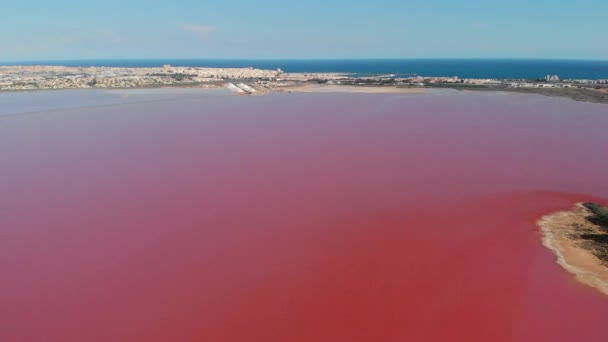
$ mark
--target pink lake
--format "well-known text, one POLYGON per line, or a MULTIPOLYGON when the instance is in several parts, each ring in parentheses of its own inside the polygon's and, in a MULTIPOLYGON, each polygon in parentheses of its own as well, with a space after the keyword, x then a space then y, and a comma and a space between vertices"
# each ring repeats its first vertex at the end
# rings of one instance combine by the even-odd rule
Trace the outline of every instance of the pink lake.
POLYGON ((608 297, 577 283, 554 262, 554 254, 542 247, 535 221, 547 213, 568 208, 579 200, 608 204, 608 106, 532 95, 446 91, 421 94, 277 94, 247 97, 230 96, 221 91, 181 90, 128 91, 64 91, 0 94, 0 341, 258 341, 263 342, 416 341, 607 341, 608 297))

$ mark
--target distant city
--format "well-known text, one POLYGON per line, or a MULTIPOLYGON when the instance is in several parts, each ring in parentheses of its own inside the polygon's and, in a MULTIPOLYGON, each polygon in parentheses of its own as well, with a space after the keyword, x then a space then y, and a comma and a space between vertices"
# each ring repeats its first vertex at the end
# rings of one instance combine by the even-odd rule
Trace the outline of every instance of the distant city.
POLYGON ((289 91, 293 88, 310 85, 331 86, 381 87, 412 88, 438 87, 462 89, 486 89, 503 90, 526 89, 572 89, 597 90, 602 99, 608 91, 608 79, 561 79, 559 75, 551 74, 539 79, 461 78, 457 76, 420 76, 400 77, 394 74, 363 76, 351 73, 287 73, 280 69, 273 70, 259 69, 253 67, 239 68, 176 67, 166 64, 161 67, 85 67, 63 66, 0 66, 0 91, 16 91, 54 89, 119 88, 176 87, 211 88, 227 87, 237 93, 248 94, 262 94, 272 91, 289 91))

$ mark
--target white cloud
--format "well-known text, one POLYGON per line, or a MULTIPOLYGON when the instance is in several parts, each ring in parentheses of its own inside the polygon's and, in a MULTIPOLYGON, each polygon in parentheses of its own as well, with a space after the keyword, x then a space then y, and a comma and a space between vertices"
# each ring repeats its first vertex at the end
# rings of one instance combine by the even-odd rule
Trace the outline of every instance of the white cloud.
POLYGON ((212 26, 204 25, 182 24, 179 24, 178 28, 184 31, 192 33, 198 36, 199 38, 206 39, 208 38, 210 33, 216 31, 216 27, 212 26))

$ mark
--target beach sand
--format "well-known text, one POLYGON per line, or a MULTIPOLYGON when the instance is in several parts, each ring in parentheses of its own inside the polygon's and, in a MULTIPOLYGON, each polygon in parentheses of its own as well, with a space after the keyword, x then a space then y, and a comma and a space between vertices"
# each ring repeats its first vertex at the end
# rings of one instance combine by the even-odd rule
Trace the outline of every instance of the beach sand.
POLYGON ((305 84, 307 85, 281 88, 279 89, 286 92, 303 93, 417 93, 419 94, 427 92, 424 88, 410 88, 386 87, 370 87, 356 86, 334 85, 321 85, 305 84))
POLYGON ((599 233, 600 231, 599 227, 587 221, 587 217, 593 214, 591 211, 582 205, 582 203, 578 203, 571 211, 564 211, 555 213, 544 217, 539 220, 538 224, 543 234, 543 244, 555 253, 559 265, 575 276, 578 281, 597 289, 603 293, 608 295, 608 268, 605 263, 592 252, 589 247, 590 244, 578 237, 581 231, 599 233))

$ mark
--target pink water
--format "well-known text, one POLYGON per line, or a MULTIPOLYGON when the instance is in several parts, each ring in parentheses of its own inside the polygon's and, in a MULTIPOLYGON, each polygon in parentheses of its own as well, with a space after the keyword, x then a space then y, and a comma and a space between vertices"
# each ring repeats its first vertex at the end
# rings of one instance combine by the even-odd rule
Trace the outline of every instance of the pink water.
POLYGON ((0 95, 0 341, 355 341, 607 341, 608 297, 577 283, 554 262, 554 256, 541 245, 534 221, 544 214, 569 207, 576 201, 595 200, 608 205, 608 106, 535 96, 499 94, 434 93, 423 95, 333 94, 302 94, 237 97, 215 94, 202 96, 196 91, 158 93, 120 93, 64 92, 0 95))

